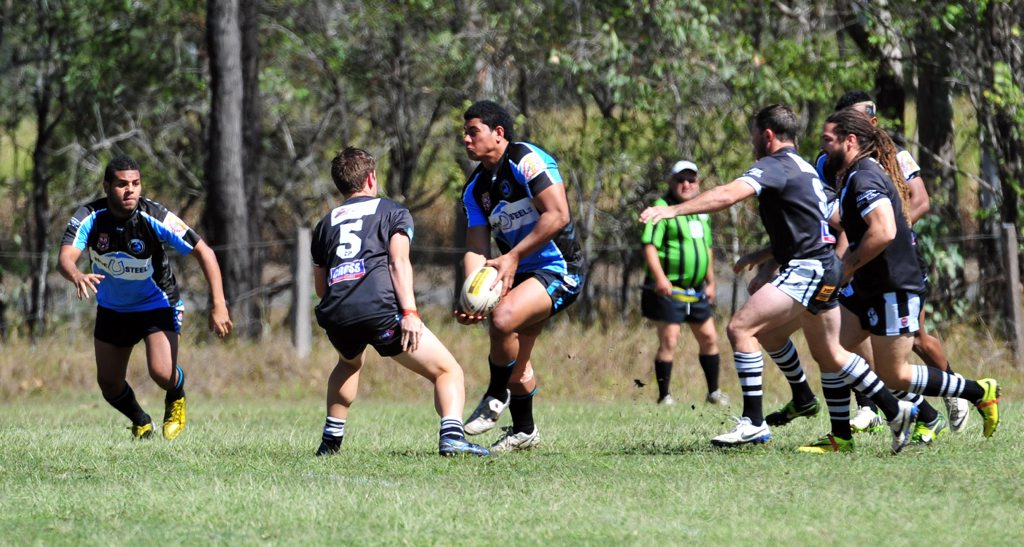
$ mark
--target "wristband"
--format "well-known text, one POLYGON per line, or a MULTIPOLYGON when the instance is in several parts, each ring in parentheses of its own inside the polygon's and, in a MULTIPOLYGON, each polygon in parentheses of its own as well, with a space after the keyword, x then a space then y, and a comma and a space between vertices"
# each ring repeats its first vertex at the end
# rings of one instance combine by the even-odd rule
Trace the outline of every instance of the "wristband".
POLYGON ((402 316, 404 317, 412 315, 413 316, 420 317, 418 311, 414 309, 412 310, 407 309, 403 309, 402 311, 401 309, 402 316))

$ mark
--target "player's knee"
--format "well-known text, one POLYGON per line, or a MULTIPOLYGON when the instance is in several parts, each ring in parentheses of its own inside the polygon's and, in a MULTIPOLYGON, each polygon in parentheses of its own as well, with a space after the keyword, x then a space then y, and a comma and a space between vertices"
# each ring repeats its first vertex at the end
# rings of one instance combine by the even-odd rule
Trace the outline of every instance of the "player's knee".
POLYGON ((513 312, 507 308, 499 307, 492 312, 490 323, 490 327, 492 334, 496 334, 500 336, 514 335, 519 325, 516 322, 513 312))

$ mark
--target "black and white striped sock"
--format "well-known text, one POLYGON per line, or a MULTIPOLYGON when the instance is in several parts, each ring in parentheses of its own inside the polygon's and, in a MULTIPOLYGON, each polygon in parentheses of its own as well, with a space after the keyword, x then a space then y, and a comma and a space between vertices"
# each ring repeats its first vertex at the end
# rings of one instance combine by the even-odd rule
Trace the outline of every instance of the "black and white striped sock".
POLYGON ((749 418, 752 424, 756 426, 763 424, 763 384, 762 380, 764 364, 763 357, 760 352, 734 352, 734 361, 743 395, 743 416, 749 418))
POLYGON ((441 419, 440 425, 439 438, 442 439, 461 439, 465 438, 465 434, 462 419, 458 417, 450 417, 446 416, 441 419))

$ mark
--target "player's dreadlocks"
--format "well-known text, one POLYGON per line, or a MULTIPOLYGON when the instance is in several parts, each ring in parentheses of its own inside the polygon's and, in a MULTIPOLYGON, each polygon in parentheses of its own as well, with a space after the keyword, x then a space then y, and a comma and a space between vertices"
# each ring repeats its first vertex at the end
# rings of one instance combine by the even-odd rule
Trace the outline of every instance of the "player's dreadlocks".
MULTIPOLYGON (((878 161, 897 188, 900 198, 905 221, 910 225, 910 191, 897 161, 898 150, 892 140, 885 131, 873 125, 868 117, 859 111, 848 108, 832 113, 825 122, 835 124, 835 134, 841 138, 853 134, 857 139, 860 151, 851 163, 851 167, 861 159, 871 157, 878 161)), ((845 186, 849 167, 839 171, 837 178, 841 189, 845 186)))

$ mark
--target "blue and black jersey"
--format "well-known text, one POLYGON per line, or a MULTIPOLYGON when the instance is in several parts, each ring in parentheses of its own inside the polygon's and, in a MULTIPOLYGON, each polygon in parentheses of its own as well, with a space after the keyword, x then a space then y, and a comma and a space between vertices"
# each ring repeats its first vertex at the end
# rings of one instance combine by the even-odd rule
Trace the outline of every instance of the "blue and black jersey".
MULTIPOLYGON (((534 197, 549 187, 563 182, 555 160, 545 151, 530 143, 517 142, 510 143, 493 173, 480 164, 467 181, 463 193, 463 200, 469 228, 487 225, 501 253, 506 253, 527 236, 534 228, 540 215, 534 204, 534 197)), ((570 215, 570 221, 554 238, 532 254, 520 259, 517 272, 526 272, 544 270, 562 274, 583 271, 585 259, 570 215)))
POLYGON ((62 245, 71 245, 82 251, 89 251, 93 273, 105 276, 98 286, 97 305, 119 312, 135 312, 174 307, 180 299, 175 277, 171 269, 165 246, 168 245, 184 256, 190 253, 202 238, 177 216, 158 203, 141 197, 137 207, 127 219, 120 219, 109 213, 107 198, 101 198, 78 209, 68 223, 62 241, 62 245))
POLYGON ((313 231, 310 251, 314 266, 327 269, 327 291, 315 310, 319 325, 323 327, 350 325, 367 319, 398 314, 399 307, 389 267, 389 252, 391 237, 397 234, 412 239, 414 230, 413 219, 408 209, 388 199, 358 195, 335 208, 318 223, 313 231))

